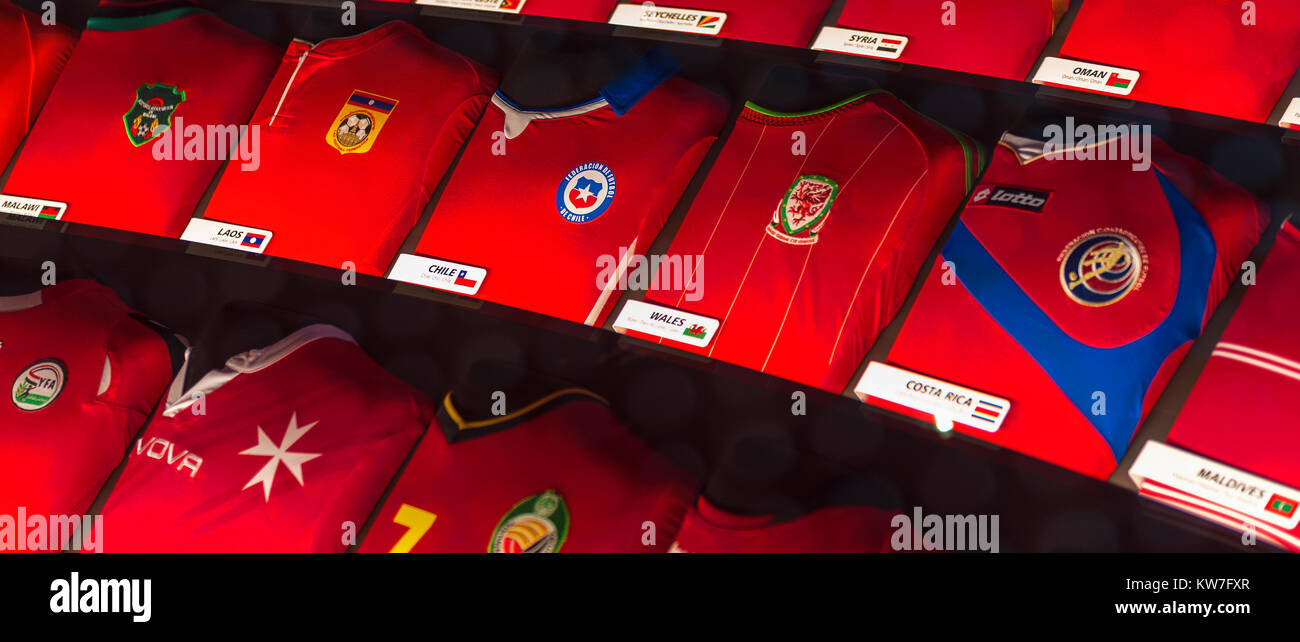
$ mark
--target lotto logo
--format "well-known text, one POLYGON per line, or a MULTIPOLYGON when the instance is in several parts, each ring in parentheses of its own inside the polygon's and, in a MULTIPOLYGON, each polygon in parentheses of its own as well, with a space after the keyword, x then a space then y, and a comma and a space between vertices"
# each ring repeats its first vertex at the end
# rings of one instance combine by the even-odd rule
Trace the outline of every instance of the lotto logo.
POLYGON ((1042 212, 1052 193, 1048 191, 997 185, 980 185, 974 192, 971 199, 971 205, 984 205, 1005 207, 1038 213, 1042 212))

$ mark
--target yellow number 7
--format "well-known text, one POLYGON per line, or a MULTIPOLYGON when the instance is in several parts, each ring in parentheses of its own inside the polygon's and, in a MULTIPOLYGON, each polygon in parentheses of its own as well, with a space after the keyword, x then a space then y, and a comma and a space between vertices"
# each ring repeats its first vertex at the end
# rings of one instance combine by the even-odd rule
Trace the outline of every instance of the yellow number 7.
POLYGON ((399 508, 392 521, 397 524, 405 526, 409 529, 390 549, 390 553, 409 553, 419 541, 431 528, 437 517, 434 513, 403 503, 399 508))

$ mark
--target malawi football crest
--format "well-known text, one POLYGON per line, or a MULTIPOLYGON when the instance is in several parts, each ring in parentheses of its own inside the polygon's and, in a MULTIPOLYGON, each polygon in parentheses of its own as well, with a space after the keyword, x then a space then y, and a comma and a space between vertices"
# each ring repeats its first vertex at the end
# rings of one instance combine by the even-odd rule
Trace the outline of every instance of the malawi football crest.
POLYGON ((398 101, 371 93, 358 90, 354 90, 348 98, 326 133, 326 142, 342 154, 369 152, 398 101))
POLYGON ((66 379, 66 368, 62 362, 56 359, 49 358, 38 361, 25 368, 14 381, 11 390, 11 400, 18 409, 25 411, 38 411, 52 404, 63 390, 66 379))
POLYGON ((1089 307, 1103 307, 1117 302, 1141 285, 1145 278, 1148 267, 1147 255, 1144 245, 1134 236, 1126 231, 1114 228, 1094 230, 1073 240, 1061 253, 1060 280, 1065 293, 1076 302, 1089 307))
POLYGON ((566 537, 569 524, 569 516, 566 503, 555 490, 548 490, 541 494, 528 497, 514 506, 501 520, 494 531, 488 546, 488 553, 545 553, 558 552, 566 537))
POLYGON ((186 93, 174 86, 159 84, 139 86, 136 91, 135 101, 131 109, 122 117, 130 142, 137 147, 145 144, 157 137, 171 127, 173 114, 179 105, 186 100, 186 93))
POLYGON ((833 204, 838 194, 839 186, 837 182, 825 176, 813 175, 804 175, 797 178, 787 191, 785 196, 776 209, 772 220, 766 229, 768 234, 783 242, 796 245, 811 245, 818 241, 818 233, 825 224, 833 204))

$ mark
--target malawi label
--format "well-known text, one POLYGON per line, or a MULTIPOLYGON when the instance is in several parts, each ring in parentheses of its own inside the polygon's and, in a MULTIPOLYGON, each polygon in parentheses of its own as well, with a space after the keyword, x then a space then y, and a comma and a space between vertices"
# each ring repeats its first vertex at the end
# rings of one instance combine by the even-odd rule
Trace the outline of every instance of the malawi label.
POLYGON ((613 325, 614 331, 624 333, 635 331, 698 347, 706 347, 713 339, 720 325, 717 319, 647 302, 631 300, 625 304, 613 325))
POLYGON ((854 390, 861 401, 870 403, 869 398, 876 398, 932 415, 941 428, 948 422, 955 422, 989 432, 995 432, 1001 427, 1010 407, 1009 400, 875 361, 869 364, 854 390))
POLYGON ((815 50, 828 51, 887 59, 898 59, 909 41, 907 36, 827 26, 821 29, 811 48, 815 50))
POLYGON ((1160 442, 1147 441, 1129 471, 1130 478, 1140 487, 1144 481, 1150 480, 1291 531, 1300 523, 1300 491, 1221 463, 1160 442))
POLYGON ((1279 122, 1279 125, 1287 128, 1300 130, 1300 97, 1292 99, 1289 104, 1279 122))
POLYGON ((60 220, 67 208, 67 204, 62 202, 0 194, 0 214, 11 214, 51 220, 60 220))
POLYGON ((186 241, 262 254, 271 240, 272 232, 265 230, 194 217, 189 223, 180 238, 186 241))
POLYGON ((608 21, 609 24, 674 31, 687 33, 719 36, 728 14, 723 12, 656 6, 650 3, 620 3, 615 8, 608 21))
POLYGON ((1135 70, 1055 57, 1046 57, 1031 81, 1036 84, 1077 89, 1100 93, 1127 96, 1132 92, 1139 79, 1140 73, 1135 70))
POLYGON ((416 0, 416 4, 449 8, 474 10, 516 14, 520 13, 526 0, 416 0))
POLYGON ((470 296, 477 294, 486 277, 487 271, 482 268, 444 260, 404 253, 399 255, 388 276, 391 279, 470 296))

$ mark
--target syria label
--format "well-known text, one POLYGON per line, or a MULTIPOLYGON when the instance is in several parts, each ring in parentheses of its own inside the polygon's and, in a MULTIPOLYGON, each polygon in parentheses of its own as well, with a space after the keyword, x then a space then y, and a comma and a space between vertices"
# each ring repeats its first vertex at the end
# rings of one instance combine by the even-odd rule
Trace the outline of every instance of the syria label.
POLYGON ((716 36, 721 33, 727 14, 722 12, 658 6, 650 3, 620 3, 615 8, 608 21, 609 24, 674 31, 678 32, 716 36))
POLYGON ((942 430, 948 430, 953 422, 988 432, 999 430, 1010 408, 1009 400, 882 363, 872 361, 853 390, 861 401, 884 407, 889 407, 873 400, 879 400, 905 407, 934 417, 936 425, 942 430))
POLYGON ((181 236, 181 240, 261 254, 270 243, 272 235, 271 231, 226 223, 209 219, 193 218, 181 236))
POLYGON ((1148 482, 1154 482, 1287 530, 1294 530, 1300 523, 1300 491, 1227 465, 1157 441, 1147 441, 1129 471, 1129 476, 1139 487, 1148 482))
POLYGON ((67 208, 67 204, 62 202, 16 196, 4 194, 0 194, 0 214, 8 214, 55 220, 60 220, 67 208))
POLYGON ((487 272, 484 268, 433 258, 404 253, 399 255, 387 278, 400 281, 465 295, 476 295, 484 282, 487 272))
POLYGON ((1097 93, 1126 96, 1131 93, 1139 80, 1140 72, 1135 70, 1049 56, 1045 58, 1031 81, 1036 84, 1084 90, 1097 93))
POLYGON ((517 14, 521 12, 526 0, 416 0, 416 4, 421 5, 450 8, 517 14))
POLYGON ((629 331, 636 331, 673 341, 699 347, 706 347, 712 341, 721 323, 717 319, 642 301, 628 300, 613 323, 613 329, 617 332, 625 334, 629 331))
POLYGON ((810 49, 887 59, 898 59, 902 54, 909 40, 906 36, 828 26, 822 28, 810 49))
POLYGON ((1300 130, 1300 97, 1292 99, 1289 104, 1279 122, 1279 126, 1291 129, 1300 130))

